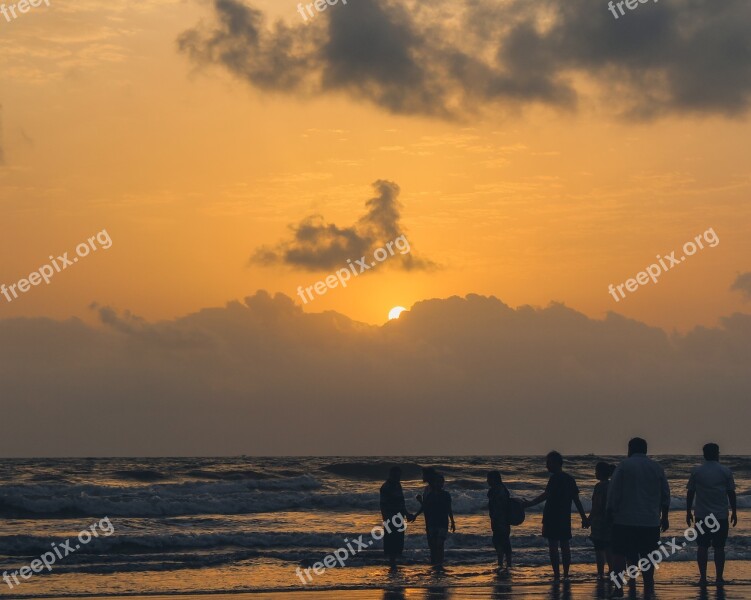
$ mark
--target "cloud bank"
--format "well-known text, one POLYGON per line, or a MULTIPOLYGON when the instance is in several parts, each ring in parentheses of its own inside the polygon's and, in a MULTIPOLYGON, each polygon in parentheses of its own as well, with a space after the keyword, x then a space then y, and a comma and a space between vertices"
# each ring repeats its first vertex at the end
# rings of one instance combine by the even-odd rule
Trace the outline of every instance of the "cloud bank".
POLYGON ((200 24, 180 34, 177 47, 197 65, 218 65, 257 89, 305 97, 336 93, 372 103, 391 113, 453 119, 465 117, 490 106, 516 109, 532 103, 573 110, 583 90, 594 83, 608 108, 636 119, 651 119, 674 113, 738 116, 747 112, 751 101, 751 4, 746 0, 679 0, 648 3, 616 20, 604 4, 585 0, 483 0, 421 3, 413 0, 352 0, 319 14, 307 24, 269 23, 264 13, 237 0, 213 0, 214 24, 200 24))
POLYGON ((244 300, 168 321, 151 322, 105 307, 96 307, 99 323, 22 318, 0 320, 0 375, 4 421, 0 450, 4 456, 318 454, 353 455, 544 453, 554 447, 565 453, 622 453, 629 436, 646 436, 654 452, 697 453, 704 442, 716 440, 727 453, 751 453, 747 418, 751 376, 751 314, 736 314, 723 319, 718 326, 674 335, 613 314, 596 321, 562 305, 511 308, 495 298, 474 295, 422 301, 398 320, 379 326, 363 325, 337 313, 305 314, 289 297, 258 292, 244 300))
MULTIPOLYGON (((314 271, 345 267, 347 259, 356 260, 363 256, 372 254, 374 250, 404 235, 400 222, 399 187, 396 183, 378 179, 373 185, 377 195, 365 202, 366 212, 353 226, 343 227, 326 223, 320 215, 306 217, 297 225, 290 226, 293 233, 292 239, 280 243, 274 247, 264 246, 256 250, 249 263, 270 266, 282 264, 299 269, 314 271)), ((399 253, 389 259, 389 265, 406 271, 435 269, 437 265, 429 260, 418 257, 411 251, 404 254, 399 253)))

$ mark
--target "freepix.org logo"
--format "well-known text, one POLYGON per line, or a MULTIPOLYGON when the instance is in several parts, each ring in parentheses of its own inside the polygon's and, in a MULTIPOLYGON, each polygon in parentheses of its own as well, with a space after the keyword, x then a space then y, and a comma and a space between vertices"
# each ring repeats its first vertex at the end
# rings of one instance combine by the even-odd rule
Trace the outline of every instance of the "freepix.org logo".
POLYGON ((15 283, 8 285, 4 283, 0 284, 0 293, 8 303, 20 297, 18 293, 27 293, 32 286, 38 286, 43 280, 48 286, 54 275, 72 266, 79 261, 79 258, 83 258, 94 252, 100 247, 106 250, 112 246, 112 241, 106 230, 102 230, 94 236, 88 238, 87 242, 79 243, 75 250, 76 255, 70 259, 68 251, 56 257, 49 256, 50 264, 45 264, 35 271, 31 272, 27 278, 20 279, 15 283))

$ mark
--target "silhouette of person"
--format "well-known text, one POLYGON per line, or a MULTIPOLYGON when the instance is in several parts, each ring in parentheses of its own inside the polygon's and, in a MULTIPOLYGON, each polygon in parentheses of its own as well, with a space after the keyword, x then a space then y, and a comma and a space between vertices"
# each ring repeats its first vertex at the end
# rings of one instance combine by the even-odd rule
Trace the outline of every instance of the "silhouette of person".
POLYGON ((499 570, 503 569, 504 556, 506 560, 507 569, 511 569, 512 561, 512 551, 510 539, 511 528, 508 517, 510 498, 510 493, 502 481, 502 477, 500 471, 492 471, 487 474, 488 492, 488 506, 492 532, 492 541, 497 554, 499 570))
POLYGON ((700 530, 697 539, 697 559, 700 576, 700 585, 707 585, 707 565, 710 544, 714 549, 714 559, 716 570, 716 583, 721 586, 724 582, 725 546, 729 531, 729 516, 734 528, 737 524, 737 503, 734 478, 730 469, 719 463, 720 451, 718 444, 710 443, 703 446, 704 463, 692 470, 687 487, 687 509, 686 522, 690 528, 694 521, 699 522, 713 515, 719 523, 719 529, 713 532, 708 526, 703 534, 700 530), (691 514, 695 499, 696 501, 695 513, 691 514), (728 509, 728 500, 732 511, 730 516, 728 509))
POLYGON ((594 488, 592 498, 592 507, 589 517, 591 529, 590 539, 594 544, 598 579, 607 581, 608 577, 605 573, 605 564, 607 560, 608 571, 612 571, 613 559, 611 550, 612 524, 607 512, 607 497, 610 478, 615 470, 615 465, 600 461, 596 464, 595 475, 598 481, 594 488))
MULTIPOLYGON (((412 515, 407 511, 401 482, 402 469, 395 465, 390 469, 388 478, 382 485, 380 489, 380 510, 384 522, 391 522, 395 516, 402 523, 412 515)), ((397 560, 402 555, 404 547, 405 531, 394 527, 384 528, 384 537, 383 544, 384 554, 389 561, 392 568, 396 568, 397 560)))
POLYGON ((437 567, 442 567, 444 560, 444 548, 449 529, 449 520, 451 524, 451 531, 455 532, 456 528, 452 508, 450 494, 443 489, 445 481, 443 475, 437 474, 430 485, 432 489, 424 498, 423 503, 427 537, 431 559, 431 564, 437 567))
MULTIPOLYGON (((624 590, 617 578, 626 568, 626 560, 631 565, 636 566, 640 558, 646 559, 649 553, 657 550, 660 539, 660 530, 665 531, 669 528, 670 489, 664 470, 658 463, 647 457, 647 442, 641 438, 632 438, 628 445, 628 457, 619 464, 614 473, 608 490, 607 509, 612 516, 612 545, 614 572, 610 574, 617 588, 612 592, 615 597, 622 597, 624 590)), ((652 595, 654 588, 654 569, 651 562, 643 571, 645 594, 652 595)), ((630 585, 634 585, 634 579, 630 579, 630 585)))
POLYGON ((589 524, 579 497, 579 490, 574 478, 563 471, 563 456, 556 451, 551 451, 546 458, 546 468, 551 474, 545 491, 532 501, 523 502, 525 507, 533 506, 545 502, 543 513, 543 527, 542 536, 548 539, 550 561, 554 574, 554 579, 560 579, 560 567, 559 544, 562 557, 564 578, 568 579, 571 560, 570 541, 572 537, 571 528, 571 503, 574 503, 581 517, 582 528, 587 528, 589 524))

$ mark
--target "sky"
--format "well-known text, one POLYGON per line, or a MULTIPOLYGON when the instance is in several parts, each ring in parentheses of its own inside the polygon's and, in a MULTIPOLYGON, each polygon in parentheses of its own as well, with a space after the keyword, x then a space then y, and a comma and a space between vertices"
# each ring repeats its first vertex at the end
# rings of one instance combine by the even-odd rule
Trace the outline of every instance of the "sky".
POLYGON ((734 453, 751 453, 744 422, 751 385, 751 227, 749 158, 751 87, 751 4, 746 0, 681 0, 641 4, 615 19, 605 2, 590 0, 466 0, 460 1, 352 0, 301 16, 298 3, 285 0, 148 1, 52 0, 0 24, 0 285, 0 403, 11 424, 0 442, 2 456, 305 454, 363 455, 582 452, 621 452, 631 435, 651 435, 653 451, 696 453, 710 437, 734 453), (397 321, 386 318, 395 305, 408 308, 397 321), (653 265, 655 277, 626 284, 653 265), (392 254, 373 260, 391 242, 392 254))

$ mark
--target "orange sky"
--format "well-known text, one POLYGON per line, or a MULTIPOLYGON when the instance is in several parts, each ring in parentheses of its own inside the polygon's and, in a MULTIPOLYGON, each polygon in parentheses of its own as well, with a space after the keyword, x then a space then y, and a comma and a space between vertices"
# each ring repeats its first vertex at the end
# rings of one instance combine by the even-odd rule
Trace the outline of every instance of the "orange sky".
POLYGON ((696 453, 710 439, 729 453, 750 452, 747 425, 751 346, 751 227, 749 157, 751 90, 751 4, 746 0, 679 0, 649 3, 615 21, 605 5, 587 0, 349 0, 303 22, 289 0, 51 0, 9 21, 0 16, 0 393, 14 424, 0 439, 1 456, 457 454, 622 452, 630 436, 646 436, 654 453, 696 453), (412 253, 399 255, 304 305, 296 293, 403 235, 412 253), (616 303, 607 288, 624 283, 674 250, 679 264, 616 303), (44 282, 26 277, 93 237, 94 250, 44 282), (708 246, 681 263, 682 245, 703 234, 708 246), (385 324, 388 311, 399 304, 412 310, 385 324), (719 407, 718 419, 696 419, 710 405, 719 407), (105 229, 112 247, 94 243, 105 229), (383 426, 387 426, 394 444, 385 449, 383 426))
MULTIPOLYGON (((415 253, 442 266, 434 272, 405 272, 387 266, 314 300, 305 311, 336 310, 360 321, 382 323, 392 305, 410 306, 420 299, 475 293, 496 296, 511 306, 559 301, 598 319, 610 310, 668 329, 714 324, 720 316, 749 309, 740 294, 729 291, 736 275, 749 269, 750 235, 748 150, 751 131, 746 114, 669 114, 643 123, 621 116, 586 75, 574 75, 580 100, 575 110, 532 103, 522 107, 489 104, 454 120, 419 114, 395 114, 346 92, 314 95, 263 90, 243 83, 220 68, 198 65, 176 48, 179 34, 212 18, 208 4, 168 2, 51 2, 7 23, 0 19, 0 94, 4 163, 0 169, 0 281, 10 284, 104 228, 114 244, 11 303, 0 302, 0 316, 87 316, 90 302, 126 309, 150 319, 173 317, 266 290, 294 297, 298 285, 307 286, 331 273, 247 264, 254 250, 290 238, 289 226, 314 213, 339 226, 352 225, 363 213, 375 180, 388 179, 401 187, 401 224, 415 253), (710 227, 722 240, 617 304, 606 290, 610 283, 619 284, 710 227)), ((254 3, 294 27, 302 27, 294 1, 254 3)))

